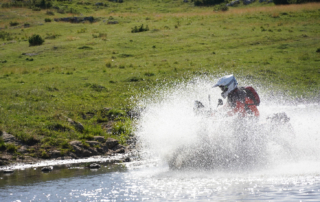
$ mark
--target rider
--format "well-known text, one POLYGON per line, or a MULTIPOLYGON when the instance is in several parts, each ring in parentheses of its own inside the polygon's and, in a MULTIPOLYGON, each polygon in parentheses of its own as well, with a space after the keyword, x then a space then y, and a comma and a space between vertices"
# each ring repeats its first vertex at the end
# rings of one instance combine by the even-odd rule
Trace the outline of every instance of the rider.
POLYGON ((256 105, 255 105, 253 100, 247 94, 246 90, 242 87, 238 88, 238 83, 233 75, 228 75, 219 79, 218 82, 212 87, 219 87, 222 91, 221 95, 224 99, 227 98, 228 105, 231 109, 232 110, 228 112, 229 117, 233 115, 238 114, 242 117, 259 117, 259 112, 256 105))

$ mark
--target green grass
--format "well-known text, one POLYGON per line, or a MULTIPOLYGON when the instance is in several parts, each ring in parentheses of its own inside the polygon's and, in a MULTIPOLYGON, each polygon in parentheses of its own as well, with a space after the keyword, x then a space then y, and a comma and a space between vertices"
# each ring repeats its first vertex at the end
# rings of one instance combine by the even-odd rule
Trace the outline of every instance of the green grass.
POLYGON ((149 89, 158 84, 172 82, 183 79, 187 80, 202 73, 213 74, 230 73, 269 85, 279 90, 288 91, 289 95, 311 97, 318 95, 320 84, 320 34, 320 3, 284 6, 278 6, 255 3, 249 6, 240 6, 225 12, 215 12, 213 7, 194 7, 192 3, 184 3, 180 1, 167 1, 127 0, 123 4, 107 2, 108 6, 99 6, 76 4, 83 1, 63 2, 53 1, 54 6, 73 8, 84 16, 92 16, 99 18, 99 22, 74 24, 65 22, 44 22, 45 18, 73 17, 81 14, 57 13, 55 9, 36 11, 26 8, 1 8, 0 35, 0 125, 3 130, 11 133, 27 143, 38 141, 42 144, 63 147, 65 141, 77 139, 89 139, 94 135, 112 136, 124 142, 123 137, 128 135, 126 114, 122 114, 122 125, 106 115, 102 116, 100 111, 105 108, 128 110, 132 108, 130 98, 144 89, 149 89), (34 34, 39 34, 45 41, 41 46, 29 46, 28 39, 34 34), (67 122, 65 116, 85 125, 85 133, 78 132, 67 122), (106 121, 115 121, 113 133, 109 134, 101 128, 106 121), (133 27, 148 26, 149 31, 131 33, 133 27), (18 26, 10 26, 10 22, 17 22, 18 26), (118 22, 118 24, 108 24, 109 20, 118 22), (47 15, 47 11, 54 15, 47 15))

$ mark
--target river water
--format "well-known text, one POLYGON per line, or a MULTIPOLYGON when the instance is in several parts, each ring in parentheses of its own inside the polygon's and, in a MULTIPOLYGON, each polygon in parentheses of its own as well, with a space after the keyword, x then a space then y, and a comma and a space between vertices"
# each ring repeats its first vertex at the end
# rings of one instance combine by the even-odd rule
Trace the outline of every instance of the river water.
POLYGON ((283 98, 275 100, 266 89, 258 89, 263 101, 259 108, 261 116, 254 130, 249 133, 260 140, 248 137, 245 141, 236 141, 236 134, 240 133, 232 120, 222 118, 217 115, 213 118, 193 115, 193 100, 201 100, 207 108, 211 107, 216 109, 216 101, 219 97, 219 92, 212 91, 210 82, 201 80, 190 84, 183 84, 164 90, 156 90, 153 98, 141 98, 139 106, 144 109, 136 123, 136 134, 139 140, 140 152, 137 159, 128 163, 112 164, 99 160, 103 166, 99 169, 93 170, 84 167, 83 163, 55 166, 52 172, 46 173, 41 172, 40 167, 35 168, 26 166, 18 167, 13 174, 0 173, 0 201, 176 201, 320 201, 320 120, 320 103, 294 102, 283 98), (266 121, 268 116, 283 111, 290 119, 290 124, 275 125, 266 121), (169 165, 169 160, 178 155, 182 156, 178 162, 186 162, 183 167, 169 165), (188 148, 175 155, 175 151, 181 147, 188 148), (250 159, 242 158, 241 153, 250 156, 250 159), (196 163, 187 159, 197 157, 196 163), (220 159, 219 161, 211 161, 210 157, 220 159), (207 94, 211 89, 212 93, 209 100, 207 94), (208 144, 203 143, 203 136, 208 144), (191 146, 197 142, 197 147, 191 146), (204 152, 211 155, 203 155, 204 152))

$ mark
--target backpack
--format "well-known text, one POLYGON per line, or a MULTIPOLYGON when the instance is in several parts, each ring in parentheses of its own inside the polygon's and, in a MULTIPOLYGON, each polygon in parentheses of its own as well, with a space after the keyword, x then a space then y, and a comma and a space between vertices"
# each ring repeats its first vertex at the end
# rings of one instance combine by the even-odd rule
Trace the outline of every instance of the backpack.
POLYGON ((254 88, 250 86, 246 86, 248 87, 240 87, 240 89, 246 93, 246 97, 247 97, 253 101, 254 103, 254 105, 259 106, 260 102, 260 99, 258 94, 254 88))

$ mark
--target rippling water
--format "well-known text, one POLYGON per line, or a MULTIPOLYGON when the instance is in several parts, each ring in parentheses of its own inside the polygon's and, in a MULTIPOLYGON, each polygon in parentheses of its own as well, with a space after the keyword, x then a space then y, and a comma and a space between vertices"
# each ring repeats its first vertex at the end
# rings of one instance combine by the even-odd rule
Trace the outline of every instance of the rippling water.
POLYGON ((282 167, 256 172, 246 172, 236 173, 205 171, 170 171, 168 167, 159 165, 147 167, 148 163, 143 163, 145 166, 135 166, 134 164, 120 165, 105 165, 100 170, 57 168, 51 173, 42 173, 41 171, 30 169, 22 171, 17 171, 13 174, 9 175, 2 175, 0 182, 0 197, 1 201, 181 201, 242 201, 246 200, 261 201, 319 201, 320 197, 320 172, 316 170, 320 167, 320 163, 305 162, 298 164, 286 165, 282 167), (305 172, 301 172, 300 168, 306 168, 305 172))
POLYGON ((258 142, 253 138, 246 139, 246 144, 235 140, 238 130, 227 120, 208 117, 198 117, 193 114, 193 100, 201 100, 206 107, 216 107, 216 101, 219 97, 219 92, 211 89, 212 81, 199 80, 193 83, 183 84, 163 90, 155 90, 153 98, 143 98, 138 105, 144 109, 137 123, 136 134, 139 139, 140 153, 140 160, 122 164, 113 164, 104 163, 99 170, 92 170, 85 168, 81 165, 75 165, 70 169, 64 165, 54 166, 54 170, 49 173, 42 173, 39 168, 24 168, 24 170, 17 170, 12 174, 0 174, 0 201, 173 201, 304 201, 320 201, 320 129, 319 125, 320 109, 319 103, 298 104, 280 96, 271 96, 267 90, 258 88, 262 102, 259 108, 261 115, 257 128, 250 132, 251 137, 261 137, 258 142), (290 118, 290 130, 265 123, 267 115, 284 111, 290 118), (170 169, 168 160, 181 146, 188 149, 178 150, 188 155, 181 155, 180 161, 185 161, 186 169, 170 169), (257 150, 246 151, 245 155, 249 154, 256 160, 248 166, 246 159, 239 158, 235 160, 234 156, 241 156, 237 147, 245 149, 256 147, 257 150), (198 154, 192 155, 201 159, 194 164, 190 164, 185 158, 189 158, 191 154, 198 154), (196 156, 200 153, 206 153, 206 149, 210 150, 209 158, 219 158, 219 161, 210 161, 205 154, 196 156), (201 162, 211 162, 206 165, 206 169, 201 169, 201 162), (204 136, 208 146, 202 148, 204 136), (208 100, 208 92, 211 92, 211 104, 208 100), (193 143, 201 141, 199 145, 192 147, 193 143))

